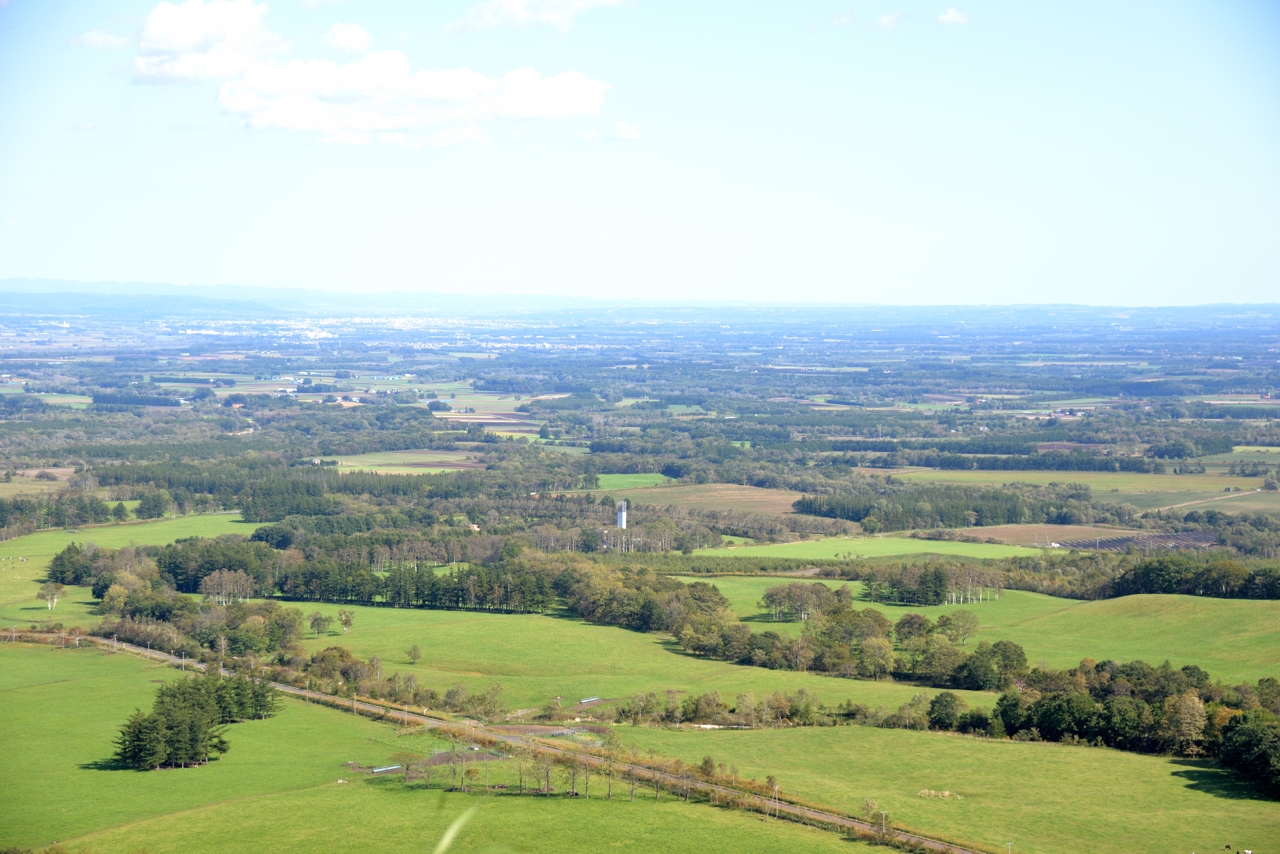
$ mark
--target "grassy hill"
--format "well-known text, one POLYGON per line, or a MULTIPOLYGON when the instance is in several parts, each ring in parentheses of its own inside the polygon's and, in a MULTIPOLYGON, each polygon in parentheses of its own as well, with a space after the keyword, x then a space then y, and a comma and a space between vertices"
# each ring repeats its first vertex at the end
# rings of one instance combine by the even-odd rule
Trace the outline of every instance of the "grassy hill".
MULTIPOLYGON (((705 692, 715 690, 732 702, 738 693, 753 692, 758 696, 807 688, 828 705, 845 700, 896 708, 922 689, 900 684, 854 680, 737 665, 687 655, 675 643, 658 636, 553 616, 355 607, 354 629, 347 635, 309 636, 303 644, 312 651, 333 645, 343 645, 361 658, 378 657, 385 671, 416 675, 419 684, 442 691, 456 683, 477 691, 495 680, 503 685, 505 702, 514 707, 540 707, 558 695, 571 703, 587 697, 624 698, 643 691, 705 692), (424 659, 412 666, 404 651, 417 643, 424 659)), ((340 606, 301 603, 308 614, 314 609, 334 617, 340 606)), ((991 707, 995 695, 971 693, 970 700, 991 707)))
POLYGON ((136 706, 149 706, 156 684, 182 675, 127 656, 16 645, 0 648, 0 699, 7 708, 5 750, 0 751, 0 846, 42 847, 59 840, 70 852, 211 852, 418 852, 433 849, 447 826, 470 806, 479 809, 455 841, 454 851, 500 850, 517 852, 618 851, 830 852, 863 850, 827 833, 675 801, 577 799, 450 794, 351 773, 342 763, 381 764, 405 748, 429 753, 431 741, 420 736, 399 737, 392 726, 287 699, 275 719, 236 724, 229 729, 230 752, 205 767, 148 772, 116 770, 106 764, 118 726, 136 706))
MULTIPOLYGON (((1280 601, 1217 599, 1177 595, 1143 595, 1089 602, 1009 589, 997 600, 958 606, 908 607, 856 601, 856 608, 875 607, 894 621, 907 613, 922 613, 931 619, 963 607, 977 614, 982 622, 976 640, 1012 640, 1024 646, 1030 662, 1059 668, 1077 665, 1082 658, 1126 660, 1141 659, 1156 664, 1168 659, 1178 666, 1194 662, 1225 682, 1254 681, 1263 676, 1280 676, 1280 601)), ((690 577, 683 579, 711 581, 730 599, 733 610, 759 631, 769 629, 785 633, 799 632, 800 623, 773 623, 756 605, 767 588, 789 581, 810 581, 806 579, 728 576, 709 579, 690 577)), ((862 594, 861 582, 851 582, 855 595, 862 594)), ((842 582, 826 581, 834 588, 842 582)))
POLYGON ((860 811, 863 799, 870 799, 904 825, 1002 849, 1007 841, 1022 854, 1089 854, 1102 851, 1201 851, 1250 848, 1260 851, 1280 837, 1280 809, 1208 762, 1133 754, 1113 750, 1055 744, 983 740, 953 735, 855 727, 741 731, 681 731, 623 728, 625 739, 693 763, 710 754, 718 762, 736 765, 741 774, 762 779, 773 773, 785 791, 848 810, 860 811), (960 800, 919 796, 925 790, 959 793, 960 800))

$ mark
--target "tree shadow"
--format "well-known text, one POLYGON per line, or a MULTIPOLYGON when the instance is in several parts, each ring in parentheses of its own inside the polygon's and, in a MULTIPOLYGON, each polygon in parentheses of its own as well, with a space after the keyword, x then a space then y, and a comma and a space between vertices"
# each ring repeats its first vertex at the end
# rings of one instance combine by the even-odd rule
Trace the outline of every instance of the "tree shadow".
POLYGON ((116 771, 135 770, 130 766, 113 757, 106 759, 101 759, 90 762, 83 763, 78 766, 81 770, 102 771, 116 771))
POLYGON ((1230 771, 1207 759, 1174 759, 1171 763, 1187 770, 1174 771, 1171 775, 1188 781, 1188 788, 1222 798, 1233 800, 1257 800, 1266 801, 1273 800, 1260 790, 1230 771))
POLYGON ((740 621, 746 623, 758 623, 777 627, 778 626, 796 625, 800 621, 784 621, 774 620, 768 613, 757 613, 740 618, 740 621))

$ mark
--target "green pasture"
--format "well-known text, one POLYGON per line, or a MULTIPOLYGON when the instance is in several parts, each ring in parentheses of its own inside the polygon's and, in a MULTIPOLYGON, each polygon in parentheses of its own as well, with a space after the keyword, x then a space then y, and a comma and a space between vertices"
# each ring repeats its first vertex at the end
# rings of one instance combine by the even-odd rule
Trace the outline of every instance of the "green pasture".
POLYGON ((1256 489, 1262 485, 1262 478, 1233 477, 1214 474, 1190 475, 1112 472, 1015 471, 905 469, 889 472, 895 477, 908 480, 996 487, 1011 483, 1023 483, 1045 485, 1051 483, 1080 483, 1089 485, 1098 499, 1107 500, 1105 493, 1114 490, 1121 493, 1164 492, 1198 492, 1205 493, 1222 492, 1225 488, 1256 489))
MULTIPOLYGON (((1011 640, 1023 646, 1031 664, 1060 668, 1075 666, 1084 658, 1124 661, 1141 659, 1156 666, 1167 659, 1177 666, 1196 664, 1230 685, 1280 674, 1280 602, 1267 600, 1236 600, 1174 595, 1142 595, 1095 601, 1065 599, 1027 591, 1005 590, 998 601, 924 607, 893 606, 855 599, 855 608, 874 607, 895 622, 905 613, 920 613, 934 620, 961 607, 975 613, 982 622, 969 646, 981 641, 1011 640)), ((715 584, 730 601, 733 611, 758 631, 773 630, 788 636, 798 633, 802 624, 775 622, 756 606, 767 588, 792 581, 811 582, 818 579, 753 577, 682 578, 686 581, 702 580, 715 584)), ((856 597, 863 594, 862 582, 848 582, 856 597)), ((824 580, 833 589, 846 582, 824 580)))
POLYGON ((1226 454, 1214 454, 1206 455, 1195 458, 1195 462, 1207 465, 1224 466, 1228 467, 1232 464, 1255 462, 1274 465, 1280 462, 1280 448, 1272 448, 1257 446, 1236 446, 1232 451, 1226 454))
MULTIPOLYGON (((895 709, 923 689, 900 684, 854 680, 739 665, 687 655, 675 642, 653 635, 556 616, 492 614, 462 611, 438 611, 356 606, 353 630, 349 634, 333 633, 317 638, 309 634, 303 644, 312 652, 334 644, 344 646, 361 658, 379 657, 384 671, 416 675, 419 684, 442 693, 455 683, 477 691, 496 680, 504 687, 504 702, 513 709, 540 708, 558 696, 568 705, 586 697, 625 698, 641 692, 718 692, 731 703, 739 693, 754 692, 757 696, 806 689, 831 706, 846 700, 895 709), (404 652, 416 643, 424 657, 412 666, 404 652)), ((335 618, 340 605, 298 603, 306 614, 317 610, 335 618)), ((972 693, 976 702, 994 700, 993 695, 972 693)))
POLYGON ((385 726, 297 701, 284 702, 277 718, 238 724, 229 730, 230 752, 204 768, 144 773, 106 768, 119 726, 135 708, 149 706, 157 684, 182 675, 171 667, 150 664, 129 655, 109 655, 94 649, 66 650, 14 644, 0 648, 0 695, 6 708, 5 749, 0 752, 0 801, 6 805, 0 826, 0 845, 38 846, 95 830, 198 807, 210 803, 313 787, 334 781, 345 771, 341 762, 381 763, 393 751, 394 731, 385 726))
POLYGON ((671 479, 659 473, 639 473, 635 474, 599 474, 599 490, 611 490, 650 487, 660 485, 671 482, 671 479))
POLYGON ((251 535, 260 525, 241 521, 238 514, 208 514, 140 522, 81 527, 75 530, 59 529, 42 531, 0 542, 0 558, 27 558, 27 560, 0 560, 0 625, 29 625, 32 621, 49 619, 86 628, 99 620, 89 613, 93 603, 88 588, 68 587, 66 597, 51 611, 36 596, 50 559, 73 541, 81 544, 92 542, 104 548, 117 548, 134 544, 166 544, 185 537, 213 537, 229 533, 251 535))
POLYGON ((162 544, 192 536, 213 537, 231 533, 249 535, 258 528, 260 524, 243 522, 239 514, 203 514, 127 523, 83 526, 74 528, 44 530, 0 543, 0 556, 15 556, 34 557, 55 554, 71 542, 93 542, 104 548, 117 548, 133 544, 162 544))
POLYGON ((1245 493, 1189 506, 1186 510, 1197 509, 1204 510, 1213 509, 1232 514, 1249 513, 1280 514, 1280 492, 1263 492, 1245 493))
POLYGON ((455 839, 450 852, 507 852, 527 854, 612 851, 651 854, 683 854, 694 851, 716 854, 780 854, 801 851, 823 854, 871 852, 870 845, 847 842, 837 835, 783 821, 763 821, 756 815, 678 801, 666 793, 658 803, 639 789, 634 804, 616 792, 613 801, 596 796, 597 778, 590 798, 484 795, 423 790, 419 784, 404 785, 397 780, 335 784, 219 804, 212 798, 207 806, 89 834, 64 844, 73 854, 134 854, 142 845, 149 854, 265 854, 324 851, 339 854, 431 852, 452 822, 473 807, 477 809, 455 839))
POLYGON ((730 549, 703 549, 698 553, 714 553, 719 556, 740 556, 812 559, 836 559, 851 555, 858 557, 878 557, 915 554, 937 554, 980 559, 1038 555, 1042 550, 1013 545, 918 539, 899 537, 830 537, 791 543, 737 547, 730 549))
POLYGON ((1055 854, 1119 851, 1204 852, 1223 849, 1271 851, 1280 835, 1280 803, 1263 797, 1208 761, 1149 756, 1098 748, 979 739, 954 735, 858 727, 739 731, 678 731, 627 727, 619 730, 625 740, 695 764, 707 755, 758 781, 775 774, 783 791, 858 814, 867 798, 904 826, 1002 850, 1009 841, 1016 853, 1055 854), (922 791, 958 793, 960 800, 919 796, 922 791))
POLYGON ((1182 511, 1213 509, 1228 513, 1280 513, 1280 492, 1262 492, 1255 489, 1227 494, 1221 491, 1215 493, 1195 492, 1151 493, 1107 493, 1094 496, 1110 503, 1129 503, 1142 510, 1162 509, 1175 507, 1182 511))
MULTIPOLYGON (((472 806, 478 809, 455 840, 454 851, 499 850, 542 852, 615 850, 762 852, 851 850, 836 836, 781 822, 764 824, 750 815, 682 803, 666 793, 658 804, 639 795, 633 804, 617 788, 614 801, 603 801, 604 780, 596 776, 591 800, 443 793, 447 771, 438 772, 430 793, 418 782, 407 786, 397 777, 372 779, 342 766, 347 761, 380 766, 402 749, 429 755, 441 742, 420 734, 399 737, 394 727, 288 698, 275 718, 232 725, 227 732, 230 752, 205 767, 146 772, 113 769, 109 761, 117 728, 135 708, 149 706, 157 683, 181 677, 179 672, 125 655, 17 645, 0 648, 0 695, 7 709, 6 749, 0 752, 0 846, 41 847, 59 841, 72 852, 200 852, 353 851, 403 852, 432 850, 450 823, 472 806)), ((488 763, 490 783, 514 788, 517 773, 511 762, 488 763)))

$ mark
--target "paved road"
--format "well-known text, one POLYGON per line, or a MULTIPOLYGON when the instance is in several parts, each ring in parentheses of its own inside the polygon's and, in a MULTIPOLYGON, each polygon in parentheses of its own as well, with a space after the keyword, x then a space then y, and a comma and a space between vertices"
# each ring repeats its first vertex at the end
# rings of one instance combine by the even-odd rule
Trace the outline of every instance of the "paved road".
MULTIPOLYGON (((273 686, 285 694, 410 725, 437 728, 466 729, 496 741, 514 745, 522 744, 547 754, 574 757, 584 764, 598 768, 605 763, 599 756, 536 741, 526 741, 519 735, 495 732, 481 725, 470 726, 365 701, 354 701, 274 682, 273 686)), ((765 804, 766 799, 754 792, 682 777, 643 766, 616 762, 615 767, 652 784, 655 778, 672 791, 685 789, 713 792, 727 799, 731 797, 746 798, 765 804)), ((769 800, 768 808, 783 816, 809 823, 818 823, 865 833, 879 833, 878 825, 841 815, 780 800, 776 802, 769 800)), ((199 663, 158 651, 96 637, 80 636, 80 642, 133 653, 160 662, 183 667, 190 663, 193 669, 203 669, 199 663)), ((917 834, 899 830, 893 832, 896 839, 947 854, 982 854, 975 850, 954 845, 917 834)), ((27 637, 39 634, 26 632, 27 637)))

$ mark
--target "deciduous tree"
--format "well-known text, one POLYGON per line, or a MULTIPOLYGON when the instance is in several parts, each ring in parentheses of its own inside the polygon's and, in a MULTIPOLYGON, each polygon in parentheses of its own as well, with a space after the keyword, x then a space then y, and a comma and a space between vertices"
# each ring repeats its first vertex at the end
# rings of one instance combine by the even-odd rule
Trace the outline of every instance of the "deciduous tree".
POLYGON ((64 585, 51 581, 43 584, 39 590, 37 598, 46 602, 49 610, 54 609, 58 601, 65 593, 64 585))

